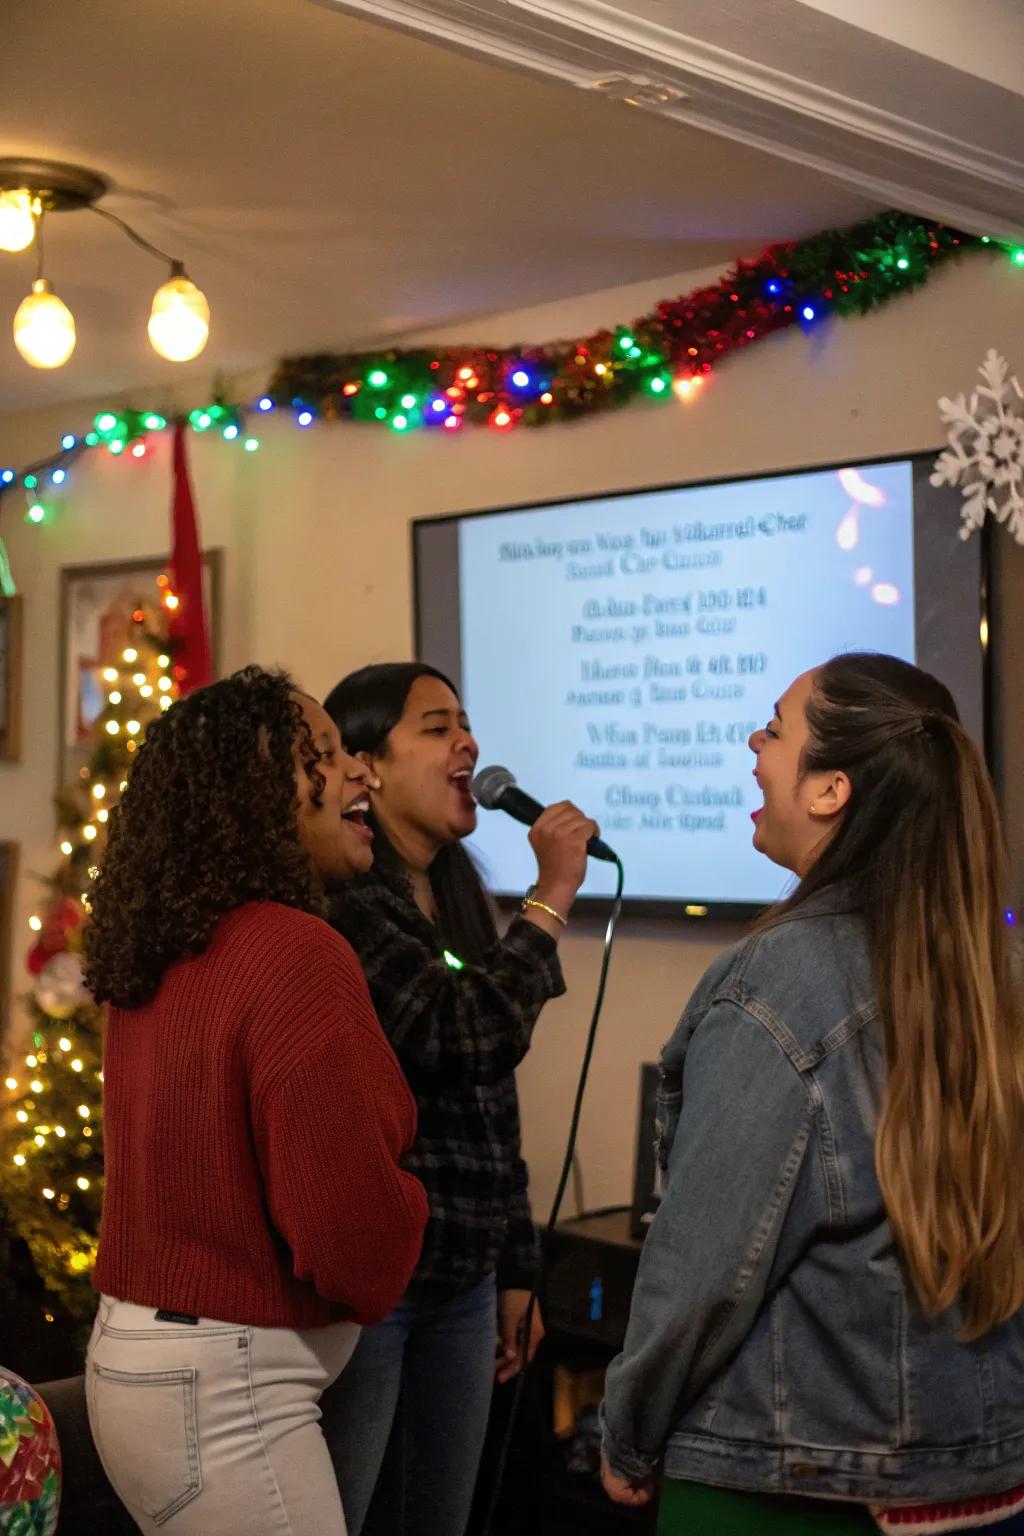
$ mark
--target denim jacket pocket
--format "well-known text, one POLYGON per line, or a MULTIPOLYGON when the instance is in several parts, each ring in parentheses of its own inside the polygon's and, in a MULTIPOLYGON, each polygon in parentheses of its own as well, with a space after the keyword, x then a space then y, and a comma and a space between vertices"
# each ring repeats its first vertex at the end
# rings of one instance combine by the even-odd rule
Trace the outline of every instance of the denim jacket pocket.
POLYGON ((161 1526, 202 1491, 196 1409, 196 1372, 194 1368, 144 1372, 118 1370, 92 1362, 91 1425, 101 1460, 116 1491, 128 1507, 138 1509, 161 1526), (146 1456, 140 1459, 139 1446, 146 1445, 146 1456))

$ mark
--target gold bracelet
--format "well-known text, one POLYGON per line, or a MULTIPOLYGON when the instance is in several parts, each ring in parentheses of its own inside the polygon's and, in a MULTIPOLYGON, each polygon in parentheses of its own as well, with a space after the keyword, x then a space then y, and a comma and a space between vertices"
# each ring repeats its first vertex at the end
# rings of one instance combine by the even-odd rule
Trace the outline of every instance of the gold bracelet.
POLYGON ((545 913, 554 919, 563 927, 568 927, 568 919, 550 906, 529 896, 523 900, 521 910, 525 913, 528 908, 535 908, 545 913))

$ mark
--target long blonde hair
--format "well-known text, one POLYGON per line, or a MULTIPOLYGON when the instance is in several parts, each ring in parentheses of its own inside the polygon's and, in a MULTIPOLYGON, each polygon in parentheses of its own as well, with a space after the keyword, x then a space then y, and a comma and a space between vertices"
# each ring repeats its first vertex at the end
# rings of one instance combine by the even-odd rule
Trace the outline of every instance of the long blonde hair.
POLYGON ((1024 1016, 1006 919, 1006 862, 995 795, 982 756, 961 725, 949 691, 929 674, 891 657, 862 654, 837 657, 819 670, 807 712, 810 739, 804 755, 804 772, 844 769, 853 786, 849 808, 839 830, 785 907, 790 911, 818 889, 841 882, 852 890, 868 926, 886 1051, 887 1081, 876 1141, 876 1165, 888 1216, 919 1302, 934 1317, 960 1303, 965 1338, 978 1338, 1024 1307, 1024 1016))

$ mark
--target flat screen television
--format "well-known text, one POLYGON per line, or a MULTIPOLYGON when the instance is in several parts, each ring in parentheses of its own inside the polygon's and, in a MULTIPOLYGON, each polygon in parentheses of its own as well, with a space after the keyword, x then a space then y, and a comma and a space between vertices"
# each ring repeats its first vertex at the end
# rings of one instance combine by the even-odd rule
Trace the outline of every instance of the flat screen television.
MULTIPOLYGON (((464 699, 485 764, 503 764, 540 801, 571 798, 593 815, 624 863, 626 901, 634 910, 741 921, 781 896, 792 878, 752 850, 750 813, 760 802, 747 741, 797 674, 839 652, 860 649, 889 652, 921 664, 951 687, 967 728, 983 743, 986 657, 981 542, 959 537, 959 496, 929 484, 931 457, 924 455, 671 486, 418 520, 413 527, 417 654, 451 676, 464 699)), ((497 896, 518 896, 531 883, 535 867, 523 828, 500 813, 482 811, 472 846, 497 896)), ((581 897, 606 901, 614 886, 614 868, 592 861, 581 897)))

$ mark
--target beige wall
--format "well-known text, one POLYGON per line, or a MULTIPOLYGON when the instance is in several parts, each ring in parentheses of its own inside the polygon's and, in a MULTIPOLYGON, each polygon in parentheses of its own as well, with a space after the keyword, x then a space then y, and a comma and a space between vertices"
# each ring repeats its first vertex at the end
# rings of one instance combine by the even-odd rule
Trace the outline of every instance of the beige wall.
MULTIPOLYGON (((205 543, 227 550, 222 661, 229 668, 251 659, 285 665, 320 695, 354 663, 411 654, 409 519, 415 516, 663 482, 932 448, 940 439, 935 397, 969 387, 986 348, 995 344, 1024 372, 1024 276, 1001 259, 976 258, 938 276, 927 290, 876 316, 770 340, 724 368, 696 403, 627 410, 601 421, 499 438, 488 432, 401 438, 370 428, 324 426, 301 432, 284 419, 260 422, 264 448, 256 456, 208 439, 193 440, 193 472, 205 543)), ((25 754, 20 766, 0 765, 0 835, 21 841, 23 871, 45 871, 52 865, 51 795, 55 780, 58 571, 63 564, 165 553, 169 494, 168 444, 142 463, 115 462, 98 453, 75 467, 54 521, 37 530, 23 525, 20 501, 5 497, 0 523, 27 607, 25 754)), ((580 1141, 586 1203, 595 1206, 630 1198, 638 1064, 654 1057, 697 978, 729 934, 628 922, 621 931, 580 1141)), ((600 930, 579 922, 563 944, 570 994, 545 1014, 522 1078, 526 1146, 540 1209, 554 1184, 599 963, 600 930)), ((692 285, 694 274, 476 324, 472 335, 501 341, 586 331, 604 322, 629 321, 652 300, 692 285)), ((0 421, 0 462, 22 466, 92 414, 87 407, 0 421)), ((1008 808, 1014 830, 1024 825, 1024 743, 1012 704, 1007 712, 1008 808)), ((15 939, 16 989, 37 888, 26 878, 20 891, 15 939)), ((1024 610, 1024 558, 999 535, 1007 563, 1008 606, 1024 610)), ((1024 675, 1024 621, 1019 619, 1006 636, 1017 678, 1024 675)))

